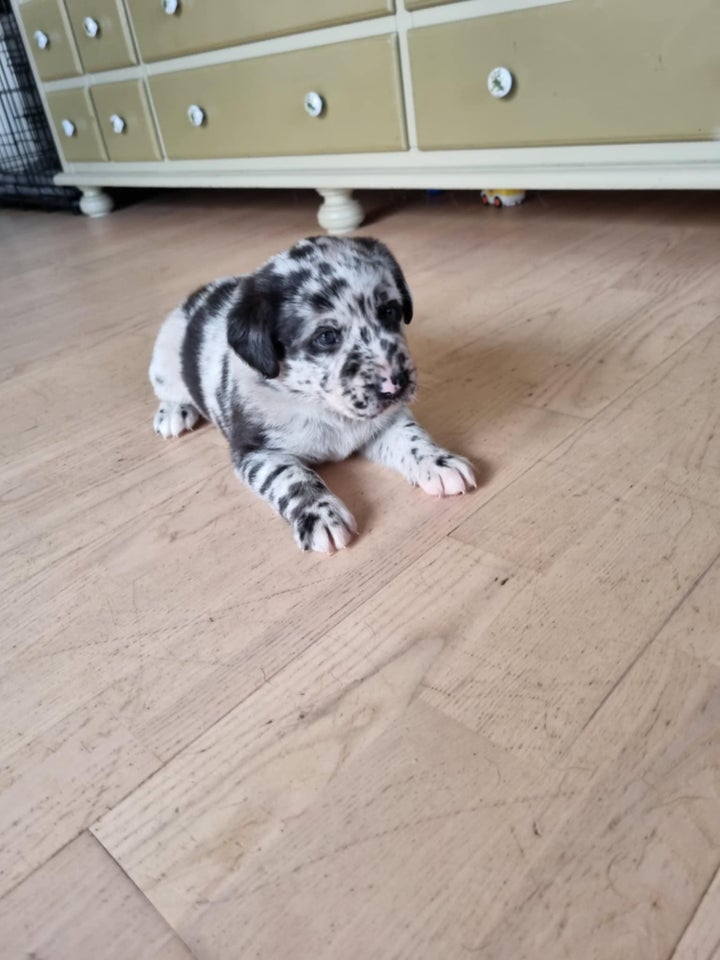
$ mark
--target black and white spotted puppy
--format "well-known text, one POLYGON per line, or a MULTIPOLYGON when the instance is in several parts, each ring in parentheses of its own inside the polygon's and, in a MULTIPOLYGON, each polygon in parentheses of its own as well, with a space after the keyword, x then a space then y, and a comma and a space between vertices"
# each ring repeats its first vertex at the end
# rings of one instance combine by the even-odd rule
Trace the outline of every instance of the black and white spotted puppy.
POLYGON ((166 318, 155 343, 149 375, 160 404, 154 419, 155 432, 166 438, 192 429, 201 416, 211 421, 226 435, 236 475, 262 497, 290 524, 300 548, 328 552, 347 546, 357 528, 345 504, 331 493, 310 464, 340 460, 357 451, 398 471, 410 482, 433 496, 461 494, 476 484, 469 461, 438 447, 406 409, 416 392, 416 373, 402 328, 412 319, 412 300, 399 265, 385 246, 376 240, 320 237, 303 240, 250 275, 219 279, 195 291, 166 318))

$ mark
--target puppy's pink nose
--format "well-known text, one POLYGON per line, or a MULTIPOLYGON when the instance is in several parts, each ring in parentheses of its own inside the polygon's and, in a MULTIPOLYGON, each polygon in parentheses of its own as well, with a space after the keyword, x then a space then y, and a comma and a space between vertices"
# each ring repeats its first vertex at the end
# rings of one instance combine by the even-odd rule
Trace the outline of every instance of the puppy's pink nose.
POLYGON ((383 377, 378 384, 378 390, 382 398, 390 398, 402 392, 407 386, 409 382, 409 375, 407 371, 403 370, 389 376, 383 377))
POLYGON ((397 384, 390 378, 385 378, 380 382, 379 389, 381 394, 389 396, 395 395, 401 388, 399 384, 397 384))

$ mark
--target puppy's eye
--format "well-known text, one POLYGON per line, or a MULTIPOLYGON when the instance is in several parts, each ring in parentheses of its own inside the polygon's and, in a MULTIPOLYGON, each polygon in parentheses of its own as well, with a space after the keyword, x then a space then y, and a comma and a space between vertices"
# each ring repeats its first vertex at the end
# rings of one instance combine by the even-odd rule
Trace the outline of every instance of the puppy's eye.
POLYGON ((390 325, 399 325, 401 318, 401 314, 400 307, 395 303, 387 303, 382 305, 381 305, 378 311, 378 317, 381 322, 390 325))
POLYGON ((340 335, 338 331, 329 328, 319 332, 313 339, 312 344, 321 349, 329 349, 337 345, 340 341, 340 335))

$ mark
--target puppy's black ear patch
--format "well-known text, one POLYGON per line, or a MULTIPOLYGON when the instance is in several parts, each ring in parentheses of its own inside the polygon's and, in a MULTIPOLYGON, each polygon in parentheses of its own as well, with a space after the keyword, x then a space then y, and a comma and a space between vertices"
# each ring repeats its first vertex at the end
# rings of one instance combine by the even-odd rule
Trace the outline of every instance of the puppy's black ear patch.
POLYGON ((413 304, 412 297, 403 273, 397 261, 385 244, 380 241, 370 238, 356 238, 355 242, 370 252, 379 254, 385 260, 392 275, 399 292, 404 323, 409 324, 413 317, 413 304))
POLYGON ((413 317, 413 301, 406 281, 402 271, 392 255, 390 255, 395 265, 393 271, 393 277, 399 290, 404 323, 409 324, 413 317))
POLYGON ((269 380, 278 376, 284 351, 277 337, 277 324, 282 295, 280 287, 267 282, 259 283, 255 276, 244 277, 241 297, 229 311, 227 321, 227 337, 230 347, 248 364, 269 380))

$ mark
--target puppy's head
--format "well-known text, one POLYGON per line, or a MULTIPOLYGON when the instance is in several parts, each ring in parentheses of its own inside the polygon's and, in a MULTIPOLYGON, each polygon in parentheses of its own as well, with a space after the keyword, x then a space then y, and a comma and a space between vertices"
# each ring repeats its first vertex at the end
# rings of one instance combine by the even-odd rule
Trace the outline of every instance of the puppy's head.
POLYGON ((416 373, 405 338, 404 327, 412 319, 412 300, 400 267, 384 245, 372 239, 308 238, 268 262, 254 274, 243 279, 243 292, 228 319, 228 343, 244 361, 260 372, 278 390, 323 402, 351 419, 368 419, 378 416, 399 403, 412 401, 416 388, 416 373))

